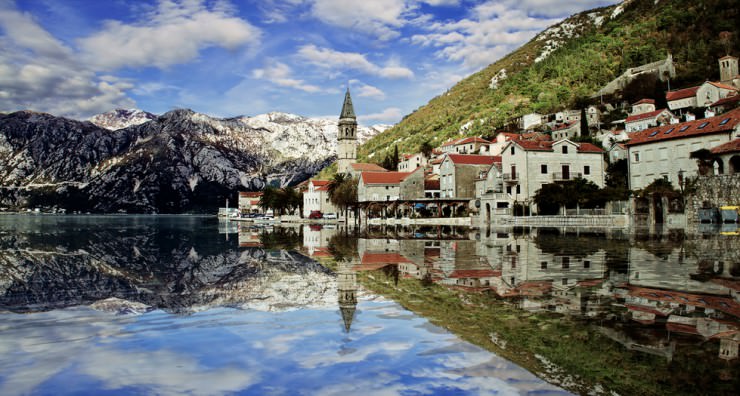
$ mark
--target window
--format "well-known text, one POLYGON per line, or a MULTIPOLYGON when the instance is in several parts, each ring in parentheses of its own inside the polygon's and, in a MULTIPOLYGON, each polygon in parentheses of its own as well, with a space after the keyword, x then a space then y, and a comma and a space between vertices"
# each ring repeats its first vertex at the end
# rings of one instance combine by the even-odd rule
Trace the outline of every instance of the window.
POLYGON ((567 256, 563 257, 562 258, 562 268, 564 269, 568 269, 569 267, 569 259, 571 259, 567 256))
POLYGON ((708 124, 709 126, 709 122, 704 122, 696 128, 698 129, 702 129, 706 127, 708 124))
POLYGON ((548 262, 545 261, 541 262, 541 269, 547 269, 547 263, 548 262))
POLYGON ((510 154, 513 155, 515 154, 515 147, 512 146, 510 149, 510 154))
POLYGON ((674 131, 675 128, 671 128, 669 129, 665 132, 663 133, 665 134, 667 134, 665 135, 669 134, 674 131))
POLYGON ((563 154, 567 154, 568 152, 568 148, 565 144, 563 147, 562 145, 562 152, 563 154))
POLYGON ((584 175, 590 175, 590 166, 584 166, 584 175))
POLYGON ((653 137, 657 135, 659 131, 660 130, 656 130, 652 132, 648 137, 653 137))
POLYGON ((686 125, 682 127, 679 130, 679 132, 683 132, 687 130, 690 126, 691 125, 686 125))
POLYGON ((544 164, 542 165, 541 166, 541 174, 547 174, 548 172, 547 167, 548 166, 544 164))
POLYGON ((521 185, 517 185, 516 188, 516 194, 520 194, 521 193, 520 186, 521 185))
POLYGON ((583 267, 587 269, 588 268, 590 268, 590 261, 588 260, 584 260, 583 263, 583 267))
POLYGON ((730 118, 726 118, 722 120, 719 124, 721 126, 727 124, 729 122, 730 118))
POLYGON ((511 194, 512 193, 511 186, 507 186, 506 189, 507 194, 511 194))
POLYGON ((516 252, 519 253, 520 253, 521 249, 521 246, 520 245, 516 245, 516 252))
POLYGON ((562 281, 562 285, 567 286, 568 284, 568 280, 567 278, 563 278, 562 281))

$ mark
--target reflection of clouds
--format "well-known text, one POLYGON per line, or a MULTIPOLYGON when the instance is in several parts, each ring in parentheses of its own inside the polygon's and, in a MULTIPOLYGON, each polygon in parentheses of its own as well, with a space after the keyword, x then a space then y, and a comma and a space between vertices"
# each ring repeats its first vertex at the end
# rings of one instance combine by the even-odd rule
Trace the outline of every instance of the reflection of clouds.
POLYGON ((252 343, 253 347, 266 350, 269 354, 284 354, 292 351, 293 348, 298 344, 316 335, 318 333, 314 330, 310 330, 294 334, 283 334, 264 340, 259 340, 252 343))
POLYGON ((341 364, 361 362, 367 360, 368 357, 374 354, 380 354, 388 356, 396 356, 412 348, 413 344, 406 342, 382 342, 356 347, 355 353, 339 353, 335 350, 323 350, 303 357, 299 363, 301 367, 310 369, 341 364))
POLYGON ((147 328, 139 334, 126 329, 143 317, 124 317, 83 309, 70 309, 30 315, 0 314, 3 324, 0 336, 0 379, 0 394, 29 394, 55 376, 72 376, 87 375, 100 381, 105 389, 117 389, 125 387, 146 387, 152 394, 180 394, 184 393, 207 394, 228 393, 244 389, 258 380, 254 369, 245 367, 206 367, 195 358, 181 351, 158 350, 150 351, 129 351, 116 349, 133 337, 144 337, 143 333, 151 333, 152 327, 147 328))
POLYGON ((102 382, 105 389, 119 389, 131 386, 144 387, 154 394, 170 394, 174 395, 186 393, 197 394, 223 394, 244 389, 260 380, 258 375, 246 372, 244 368, 230 367, 213 368, 203 366, 196 358, 165 350, 151 351, 125 351, 109 348, 97 348, 86 352, 87 356, 80 366, 80 372, 98 379, 102 382))
POLYGON ((280 395, 295 393, 329 395, 353 393, 365 395, 446 394, 506 395, 523 393, 564 394, 561 390, 544 382, 516 365, 437 329, 420 316, 409 320, 388 319, 408 315, 408 311, 394 303, 360 300, 361 319, 348 335, 338 324, 342 321, 335 311, 309 309, 277 312, 225 309, 212 309, 187 316, 172 315, 159 311, 133 316, 120 316, 84 309, 71 309, 30 315, 0 314, 0 394, 51 393, 68 383, 76 383, 78 388, 67 392, 100 390, 154 394, 206 394, 241 393, 280 395))

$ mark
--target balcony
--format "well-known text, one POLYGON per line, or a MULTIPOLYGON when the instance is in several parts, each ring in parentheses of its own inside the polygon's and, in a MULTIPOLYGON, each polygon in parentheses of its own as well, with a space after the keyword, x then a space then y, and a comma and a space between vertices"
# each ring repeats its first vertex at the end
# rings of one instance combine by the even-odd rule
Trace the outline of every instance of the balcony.
POLYGON ((582 177, 582 173, 572 172, 562 173, 564 172, 556 172, 552 174, 554 182, 555 181, 563 181, 570 180, 582 177))
POLYGON ((503 177, 504 182, 509 183, 517 183, 519 174, 517 173, 505 173, 504 172, 503 177))

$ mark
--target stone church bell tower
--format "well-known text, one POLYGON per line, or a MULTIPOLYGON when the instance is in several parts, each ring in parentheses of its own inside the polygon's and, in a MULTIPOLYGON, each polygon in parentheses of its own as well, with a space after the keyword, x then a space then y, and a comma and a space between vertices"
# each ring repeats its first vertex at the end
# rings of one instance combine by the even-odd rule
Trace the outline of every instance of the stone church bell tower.
POLYGON ((350 174, 352 164, 356 162, 358 141, 357 140, 357 122, 350 94, 348 87, 347 89, 338 124, 338 145, 337 149, 338 161, 338 173, 350 174))

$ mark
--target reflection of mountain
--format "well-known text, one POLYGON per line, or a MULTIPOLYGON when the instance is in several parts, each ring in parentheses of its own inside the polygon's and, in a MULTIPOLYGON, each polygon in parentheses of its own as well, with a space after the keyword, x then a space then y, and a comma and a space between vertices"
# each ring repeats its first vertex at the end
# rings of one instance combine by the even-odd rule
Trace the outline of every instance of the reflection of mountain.
POLYGON ((77 223, 47 220, 41 225, 33 223, 35 218, 18 219, 17 232, 0 236, 0 308, 18 312, 39 311, 90 303, 112 297, 142 303, 157 308, 174 311, 189 311, 203 306, 216 305, 263 309, 276 309, 309 305, 332 306, 336 304, 335 280, 327 269, 297 253, 285 251, 270 251, 258 248, 238 249, 236 237, 229 242, 217 233, 215 220, 207 227, 212 232, 203 232, 205 220, 162 218, 155 220, 142 218, 141 222, 126 220, 124 226, 109 227, 112 220, 100 221, 82 219, 77 223))

